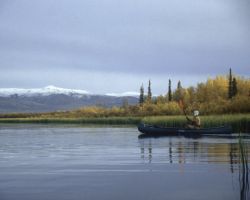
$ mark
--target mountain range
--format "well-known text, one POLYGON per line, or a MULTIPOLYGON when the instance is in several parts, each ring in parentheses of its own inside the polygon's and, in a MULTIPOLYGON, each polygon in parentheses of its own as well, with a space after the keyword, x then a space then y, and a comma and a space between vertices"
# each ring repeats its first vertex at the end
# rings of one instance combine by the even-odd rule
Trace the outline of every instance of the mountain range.
POLYGON ((26 89, 16 88, 0 88, 0 113, 38 112, 49 112, 70 110, 75 109, 86 106, 99 106, 108 107, 117 106, 121 106, 126 103, 133 105, 138 103, 138 98, 139 94, 136 92, 127 92, 119 94, 115 93, 101 94, 94 94, 84 90, 69 89, 61 88, 53 86, 48 86, 43 88, 26 89))

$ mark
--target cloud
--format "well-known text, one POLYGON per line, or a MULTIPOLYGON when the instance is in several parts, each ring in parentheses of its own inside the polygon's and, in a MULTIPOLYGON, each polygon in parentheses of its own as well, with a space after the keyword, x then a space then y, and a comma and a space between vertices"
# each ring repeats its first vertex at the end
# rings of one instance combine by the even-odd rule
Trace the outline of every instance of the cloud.
POLYGON ((39 88, 44 87, 48 85, 54 85, 58 87, 87 90, 91 93, 105 94, 108 93, 122 93, 130 91, 135 92, 139 92, 140 87, 143 83, 145 90, 146 90, 148 83, 149 78, 152 84, 152 90, 154 95, 166 94, 168 86, 168 79, 171 78, 172 84, 173 89, 177 87, 177 83, 180 79, 183 86, 187 86, 194 85, 198 82, 206 80, 207 76, 202 76, 190 75, 190 76, 170 74, 154 75, 149 76, 144 74, 136 73, 109 72, 97 71, 90 71, 79 69, 74 70, 66 69, 62 69, 58 71, 57 69, 35 69, 27 71, 23 71, 22 69, 3 69, 1 75, 0 84, 2 88, 10 87, 15 88, 39 88))
MULTIPOLYGON (((236 2, 232 0, 220 0, 200 1, 192 0, 188 1, 178 0, 132 0, 122 1, 106 0, 102 1, 96 0, 75 1, 61 0, 43 0, 32 1, 25 0, 21 1, 5 1, 4 5, 0 11, 0 52, 1 56, 0 69, 8 69, 9 78, 4 75, 0 75, 5 81, 5 85, 11 84, 11 77, 16 77, 20 84, 26 84, 44 86, 46 81, 55 83, 57 79, 63 78, 67 80, 67 84, 78 85, 71 81, 82 82, 81 77, 75 73, 82 72, 87 72, 100 77, 106 76, 113 80, 112 74, 125 81, 129 76, 149 77, 164 77, 168 79, 170 75, 174 77, 196 77, 197 80, 208 75, 225 74, 231 66, 237 74, 248 74, 250 63, 249 59, 250 49, 250 41, 249 10, 250 6, 247 0, 240 0, 236 2), (62 74, 68 72, 78 78, 68 79, 65 74, 57 78, 57 74, 62 74), (44 79, 40 79, 40 74, 44 74, 44 79), (53 78, 46 78, 46 74, 53 78), (19 79, 15 73, 19 73, 19 79)), ((91 83, 97 88, 103 86, 102 82, 97 78, 97 84, 91 83)), ((115 90, 115 86, 109 86, 115 90)))

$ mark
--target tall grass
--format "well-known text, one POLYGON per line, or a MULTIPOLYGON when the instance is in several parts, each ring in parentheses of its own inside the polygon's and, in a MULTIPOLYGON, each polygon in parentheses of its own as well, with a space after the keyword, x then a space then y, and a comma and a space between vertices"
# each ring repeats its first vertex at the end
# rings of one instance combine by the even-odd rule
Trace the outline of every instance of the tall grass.
POLYGON ((141 119, 142 118, 136 117, 110 117, 106 118, 16 118, 0 119, 0 123, 49 123, 68 124, 115 124, 113 125, 120 124, 136 124, 140 123, 141 119))
MULTIPOLYGON (((135 125, 141 122, 148 124, 152 124, 161 126, 172 127, 183 127, 187 121, 184 115, 178 115, 176 116, 163 116, 139 117, 83 117, 79 118, 71 117, 73 118, 65 117, 40 117, 18 118, 0 118, 0 123, 54 123, 75 124, 130 124, 135 125)), ((232 126, 234 132, 246 132, 250 133, 250 114, 233 114, 231 115, 221 115, 201 116, 201 123, 203 128, 221 126, 227 125, 232 126)))
POLYGON ((239 134, 239 143, 238 141, 239 147, 239 155, 240 159, 239 174, 240 192, 240 194, 241 200, 246 200, 248 199, 249 185, 249 175, 248 158, 248 150, 245 143, 244 142, 241 136, 241 134, 239 134))
MULTIPOLYGON (((200 118, 202 127, 206 128, 210 127, 223 126, 232 126, 234 132, 246 132, 250 133, 250 114, 240 114, 236 115, 234 114, 232 115, 221 115, 201 116, 200 118)), ((153 124, 161 126, 172 127, 182 127, 186 124, 187 120, 186 120, 185 116, 156 116, 158 117, 152 116, 154 117, 144 117, 142 121, 147 124, 153 124)))

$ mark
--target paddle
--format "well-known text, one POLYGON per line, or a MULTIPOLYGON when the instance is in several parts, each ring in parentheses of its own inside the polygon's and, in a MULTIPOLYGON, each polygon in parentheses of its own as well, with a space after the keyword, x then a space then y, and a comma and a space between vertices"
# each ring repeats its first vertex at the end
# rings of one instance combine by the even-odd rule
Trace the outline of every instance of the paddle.
POLYGON ((184 108, 184 105, 182 100, 180 100, 179 103, 179 105, 183 112, 187 120, 192 122, 192 120, 188 117, 184 108))

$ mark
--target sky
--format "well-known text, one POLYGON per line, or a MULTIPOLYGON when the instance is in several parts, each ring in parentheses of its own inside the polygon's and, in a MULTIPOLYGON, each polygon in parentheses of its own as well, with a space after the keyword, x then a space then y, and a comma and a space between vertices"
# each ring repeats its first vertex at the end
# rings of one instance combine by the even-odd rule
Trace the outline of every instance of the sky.
POLYGON ((244 0, 95 0, 0 0, 0 88, 14 87, 19 88, 36 88, 51 85, 61 87, 86 90, 95 93, 119 93, 129 91, 139 91, 142 82, 146 90, 149 78, 152 83, 152 93, 157 94, 167 93, 169 77, 172 81, 173 90, 180 79, 183 86, 194 85, 216 75, 226 75, 231 67, 234 73, 238 75, 249 77, 250 65, 250 0, 244 0))

